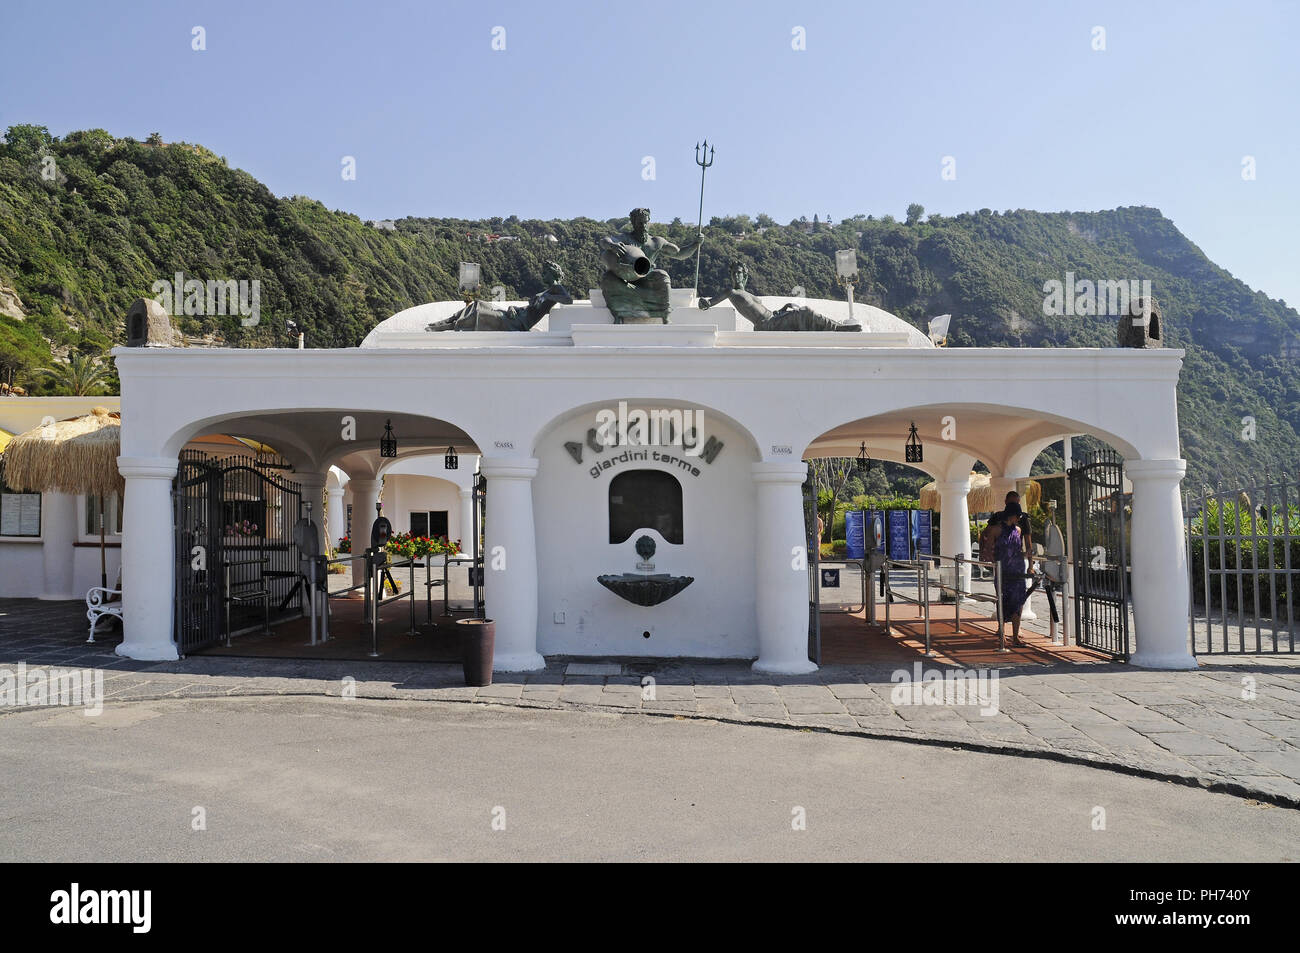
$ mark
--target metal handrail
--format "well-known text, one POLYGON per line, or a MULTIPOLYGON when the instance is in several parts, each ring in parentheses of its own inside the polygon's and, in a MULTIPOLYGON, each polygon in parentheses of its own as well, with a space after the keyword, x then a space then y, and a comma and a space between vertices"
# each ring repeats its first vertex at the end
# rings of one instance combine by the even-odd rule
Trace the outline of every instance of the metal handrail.
POLYGON ((265 586, 265 574, 260 574, 260 578, 231 583, 231 569, 239 566, 252 565, 266 565, 270 560, 266 556, 256 559, 252 559, 222 562, 222 574, 223 582, 222 599, 225 624, 225 646, 230 647, 232 643, 232 631, 231 608, 233 604, 245 601, 254 596, 261 596, 264 608, 263 633, 270 633, 269 617, 270 589, 265 586), (259 591, 241 596, 234 595, 234 585, 246 585, 258 582, 262 587, 259 591))
POLYGON ((1005 641, 1005 629, 1001 598, 1001 566, 999 562, 984 562, 967 558, 961 555, 949 557, 938 554, 926 554, 921 560, 884 560, 881 570, 881 580, 885 603, 885 623, 887 633, 891 627, 890 605, 894 598, 920 606, 923 613, 926 657, 931 657, 931 615, 929 570, 934 564, 946 561, 954 563, 956 587, 946 586, 940 580, 933 583, 937 589, 955 593, 954 606, 954 633, 960 633, 960 607, 962 596, 995 603, 998 628, 999 652, 1007 652, 1005 641), (969 565, 993 568, 995 594, 991 596, 980 593, 966 592, 961 584, 963 567, 969 565), (889 578, 890 567, 917 571, 918 598, 914 598, 903 593, 894 591, 889 578))
POLYGON ((840 564, 845 566, 856 565, 860 572, 861 577, 862 601, 861 605, 855 608, 851 603, 846 606, 837 608, 826 608, 821 606, 819 597, 818 602, 818 611, 822 613, 855 614, 860 611, 865 611, 868 599, 868 578, 870 574, 868 567, 869 558, 832 557, 827 559, 817 559, 817 566, 818 577, 817 582, 820 593, 820 573, 825 567, 840 564))
POLYGON ((379 610, 382 606, 391 604, 402 599, 409 599, 409 636, 417 635, 415 620, 415 590, 414 577, 417 561, 415 557, 409 557, 390 563, 376 559, 379 553, 368 549, 365 554, 369 561, 370 568, 367 573, 367 604, 366 608, 371 628, 371 646, 370 657, 379 657, 378 638, 379 610), (409 585, 406 593, 399 593, 388 599, 383 598, 383 577, 389 570, 404 566, 409 567, 409 585), (373 579, 374 595, 371 599, 369 583, 373 579))
POLYGON ((882 562, 881 571, 882 586, 884 590, 886 634, 891 630, 891 621, 890 606, 896 594, 900 600, 923 607, 923 613, 926 657, 932 657, 928 586, 928 568, 923 561, 896 560, 887 558, 882 562), (917 571, 918 598, 914 599, 900 592, 895 594, 889 580, 889 571, 891 567, 917 571))

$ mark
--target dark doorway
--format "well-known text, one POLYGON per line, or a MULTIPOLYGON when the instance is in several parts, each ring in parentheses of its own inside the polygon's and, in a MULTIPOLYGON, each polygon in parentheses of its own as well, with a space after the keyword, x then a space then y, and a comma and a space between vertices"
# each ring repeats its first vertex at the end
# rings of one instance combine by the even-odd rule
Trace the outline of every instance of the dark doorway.
POLYGON ((645 528, 655 529, 668 543, 683 544, 682 486, 673 475, 658 470, 640 469, 620 473, 611 480, 608 493, 609 523, 609 540, 611 544, 623 543, 637 530, 645 528))

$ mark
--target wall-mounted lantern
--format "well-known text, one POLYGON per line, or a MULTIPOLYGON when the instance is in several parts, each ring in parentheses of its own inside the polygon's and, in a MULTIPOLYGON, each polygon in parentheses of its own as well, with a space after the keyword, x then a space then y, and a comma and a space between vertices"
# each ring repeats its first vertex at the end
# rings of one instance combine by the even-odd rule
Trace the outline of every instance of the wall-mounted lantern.
POLYGON ((381 458, 395 458, 397 455, 397 442, 391 427, 391 418, 386 423, 384 434, 381 438, 380 443, 380 454, 381 458))
POLYGON ((448 445, 444 460, 445 469, 450 470, 454 470, 458 469, 458 456, 454 447, 448 445))
POLYGON ((917 429, 913 421, 909 430, 909 435, 905 449, 905 461, 909 463, 918 463, 923 462, 923 447, 919 440, 917 429))

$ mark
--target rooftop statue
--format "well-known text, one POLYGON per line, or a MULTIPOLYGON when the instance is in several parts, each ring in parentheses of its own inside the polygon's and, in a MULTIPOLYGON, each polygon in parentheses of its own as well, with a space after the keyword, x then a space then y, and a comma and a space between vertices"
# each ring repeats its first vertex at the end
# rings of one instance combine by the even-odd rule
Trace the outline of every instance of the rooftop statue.
POLYGON ((745 290, 749 273, 743 263, 737 260, 731 263, 730 270, 733 287, 729 293, 699 300, 699 308, 706 309, 729 300, 743 316, 752 322, 755 331, 862 331, 862 326, 855 322, 840 323, 820 315, 808 308, 790 303, 785 305, 774 313, 764 306, 758 298, 745 290))
POLYGON ((649 209, 638 208, 631 211, 629 229, 617 236, 605 238, 600 260, 606 269, 599 280, 599 287, 616 324, 668 322, 671 284, 668 272, 654 267, 658 257, 684 259, 695 253, 704 240, 702 234, 680 247, 663 237, 653 237, 648 233, 649 209))
POLYGON ((543 268, 543 282, 548 285, 547 289, 533 296, 528 305, 522 308, 514 306, 499 310, 476 300, 468 302, 465 307, 447 319, 427 325, 426 331, 529 331, 547 314, 556 303, 569 304, 574 300, 562 283, 563 271, 555 261, 547 261, 543 268))

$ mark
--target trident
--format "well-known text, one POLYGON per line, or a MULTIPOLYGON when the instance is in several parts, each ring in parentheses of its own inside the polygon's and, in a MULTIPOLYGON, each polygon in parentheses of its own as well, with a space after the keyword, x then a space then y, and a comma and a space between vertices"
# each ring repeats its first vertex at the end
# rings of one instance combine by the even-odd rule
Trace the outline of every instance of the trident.
MULTIPOLYGON (((701 151, 701 145, 697 142, 695 161, 701 169, 701 189, 700 194, 699 217, 697 228, 697 237, 702 234, 702 214, 705 172, 713 163, 713 149, 705 139, 701 151)), ((694 284, 696 294, 698 294, 698 280, 702 242, 697 245, 697 257, 694 284)))

